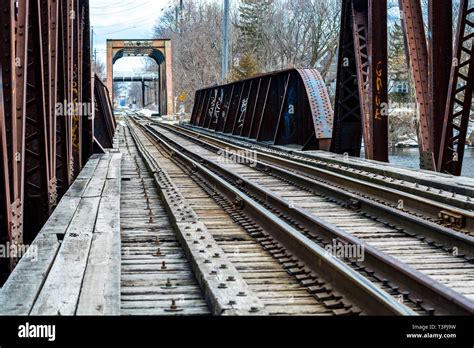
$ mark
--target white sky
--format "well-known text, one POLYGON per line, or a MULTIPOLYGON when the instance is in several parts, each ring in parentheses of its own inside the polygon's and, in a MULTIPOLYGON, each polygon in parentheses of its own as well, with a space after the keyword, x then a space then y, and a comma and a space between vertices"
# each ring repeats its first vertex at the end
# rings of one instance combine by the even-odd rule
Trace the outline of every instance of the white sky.
MULTIPOLYGON (((173 2, 170 0, 90 0, 90 18, 93 31, 93 50, 96 50, 97 56, 106 65, 106 39, 147 39, 152 37, 153 28, 156 21, 167 7, 173 2)), ((138 57, 131 58, 123 58, 117 61, 114 65, 114 72, 132 72, 141 68, 142 64, 142 59, 138 57)))

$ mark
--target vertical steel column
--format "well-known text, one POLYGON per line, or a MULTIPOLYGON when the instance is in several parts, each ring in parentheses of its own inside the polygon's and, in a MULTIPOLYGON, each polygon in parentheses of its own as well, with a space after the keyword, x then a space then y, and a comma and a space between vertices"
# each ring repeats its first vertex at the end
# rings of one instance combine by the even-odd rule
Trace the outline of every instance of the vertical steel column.
MULTIPOLYGON (((7 86, 4 84, 3 75, 3 63, 0 56, 0 86, 3 86, 0 89, 0 243, 6 245, 11 239, 11 212, 10 207, 11 201, 10 197, 9 180, 8 151, 7 146, 6 114, 5 111, 5 105, 3 93, 7 86)), ((10 260, 2 258, 0 261, 0 285, 5 280, 9 272, 10 266, 10 260)), ((0 37, 4 34, 0 25, 0 37)), ((0 14, 0 19, 3 19, 0 14)))
POLYGON ((72 41, 71 43, 71 65, 72 69, 71 74, 71 87, 72 115, 70 115, 71 119, 71 180, 75 179, 80 172, 82 160, 81 151, 81 118, 80 111, 78 107, 81 102, 81 58, 82 47, 81 46, 81 36, 79 31, 81 20, 80 22, 79 0, 70 0, 69 25, 68 27, 71 29, 70 37, 72 41))
POLYGON ((428 0, 428 7, 429 27, 428 42, 429 64, 429 90, 431 109, 431 116, 433 147, 433 151, 435 159, 435 164, 438 160, 443 129, 444 115, 446 107, 451 70, 451 63, 453 56, 453 24, 452 15, 453 5, 452 0, 428 0))
POLYGON ((46 111, 46 100, 44 90, 44 70, 42 44, 48 38, 43 38, 43 27, 41 19, 41 0, 31 0, 29 9, 28 22, 29 29, 27 45, 28 53, 26 62, 27 70, 26 82, 27 81, 24 125, 25 129, 24 190, 24 241, 28 244, 32 242, 37 233, 50 215, 49 202, 49 165, 46 111))
POLYGON ((435 170, 435 159, 433 149, 434 140, 432 136, 432 112, 430 100, 428 53, 424 28, 423 18, 420 0, 399 0, 399 4, 402 15, 403 26, 405 31, 406 40, 408 47, 409 58, 413 81, 414 81, 419 122, 419 130, 420 166, 422 169, 435 170))
POLYGON ((57 192, 56 169, 55 165, 56 161, 56 134, 55 130, 56 126, 56 119, 55 119, 57 96, 56 90, 57 90, 57 28, 58 4, 57 0, 41 0, 40 8, 41 18, 41 28, 42 32, 41 37, 42 46, 44 95, 45 101, 46 133, 47 140, 48 170, 48 174, 49 210, 52 211, 56 205, 57 201, 57 192))
POLYGON ((388 162, 388 120, 387 115, 388 109, 387 82, 387 7, 386 0, 352 0, 354 47, 355 49, 361 118, 363 122, 363 130, 366 158, 388 162))
POLYGON ((437 169, 442 172, 449 173, 455 175, 461 175, 469 118, 471 113, 472 97, 474 82, 474 54, 473 56, 474 24, 471 19, 474 13, 474 5, 468 0, 461 0, 459 18, 458 29, 456 41, 455 56, 453 60, 449 85, 447 101, 437 169))
POLYGON ((331 151, 337 153, 342 154, 346 153, 349 155, 359 157, 362 138, 362 128, 361 113, 357 80, 357 71, 356 67, 353 28, 352 11, 352 0, 343 0, 342 4, 341 23, 337 72, 333 136, 331 151))
MULTIPOLYGON (((2 174, 5 191, 2 195, 2 211, 0 212, 2 224, 5 228, 1 233, 1 240, 13 244, 22 244, 24 236, 24 191, 25 155, 25 127, 27 90, 28 34, 29 1, 18 2, 10 0, 2 0, 0 4, 0 43, 1 47, 0 64, 2 71, 2 100, 3 110, 1 111, 0 132, 2 147, 2 174)), ((7 265, 10 269, 15 266, 16 259, 11 256, 7 265)))
MULTIPOLYGON (((55 0, 58 2, 57 31, 58 46, 57 55, 57 90, 56 88, 57 101, 63 105, 66 108, 69 102, 68 67, 68 53, 67 22, 68 14, 66 1, 55 0)), ((58 197, 62 196, 69 185, 69 135, 68 128, 69 122, 66 116, 58 113, 56 109, 53 112, 53 118, 56 123, 55 132, 56 130, 56 149, 55 164, 57 184, 57 189, 58 197)))
POLYGON ((369 158, 380 161, 388 162, 388 71, 387 62, 388 58, 387 49, 387 0, 369 0, 368 13, 368 31, 369 59, 369 99, 370 111, 369 126, 371 145, 369 158))
POLYGON ((92 114, 83 115, 82 120, 82 167, 86 162, 93 153, 93 110, 92 106, 93 102, 93 92, 91 62, 91 50, 90 27, 89 0, 81 0, 82 18, 81 24, 82 40, 82 102, 89 106, 88 111, 92 114))
MULTIPOLYGON (((0 82, 2 87, 0 90, 0 118, 1 174, 2 178, 1 185, 2 193, 0 205, 0 242, 5 245, 12 242, 14 238, 13 231, 12 198, 14 193, 12 188, 13 180, 12 176, 13 170, 12 134, 11 132, 13 119, 16 115, 14 90, 16 89, 14 64, 15 56, 15 14, 12 0, 0 0, 1 9, 0 14, 0 70, 0 82)), ((1 259, 0 262, 2 281, 11 267, 10 259, 1 259)))
POLYGON ((371 100, 369 96, 371 79, 369 75, 370 73, 369 62, 368 29, 368 0, 352 0, 352 7, 353 33, 353 38, 355 53, 355 59, 357 70, 357 83, 359 95, 360 111, 362 123, 365 152, 365 158, 373 159, 373 142, 371 128, 371 100))
MULTIPOLYGON (((15 25, 15 58, 12 62, 13 67, 12 70, 15 74, 14 91, 16 98, 14 96, 16 110, 13 114, 12 124, 13 180, 12 212, 13 232, 12 241, 19 244, 23 243, 23 238, 24 194, 25 152, 25 121, 27 90, 28 34, 29 0, 26 0, 18 3, 18 12, 15 25)), ((14 0, 12 5, 14 8, 14 0)))

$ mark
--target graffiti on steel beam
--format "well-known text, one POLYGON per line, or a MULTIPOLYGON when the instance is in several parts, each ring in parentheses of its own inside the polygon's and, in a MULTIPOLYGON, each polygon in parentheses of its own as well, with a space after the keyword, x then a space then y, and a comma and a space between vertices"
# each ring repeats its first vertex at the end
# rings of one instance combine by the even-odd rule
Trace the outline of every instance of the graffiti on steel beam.
POLYGON ((314 147, 319 148, 324 140, 326 146, 331 141, 332 133, 333 112, 326 86, 320 74, 314 69, 289 69, 270 73, 220 86, 214 86, 196 91, 194 106, 191 119, 191 124, 221 132, 229 133, 257 140, 263 139, 280 144, 298 144, 303 146, 311 140, 315 143, 314 147))

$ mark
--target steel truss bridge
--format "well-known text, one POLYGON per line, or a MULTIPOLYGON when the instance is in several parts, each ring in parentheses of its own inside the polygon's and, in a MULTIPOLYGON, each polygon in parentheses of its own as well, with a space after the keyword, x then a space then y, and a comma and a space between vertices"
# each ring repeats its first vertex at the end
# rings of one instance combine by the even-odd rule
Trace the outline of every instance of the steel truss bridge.
MULTIPOLYGON (((222 85, 205 86, 197 91, 190 121, 174 123, 127 110, 113 112, 113 81, 135 80, 135 76, 113 77, 113 63, 125 56, 149 56, 159 64, 158 103, 162 114, 173 115, 172 44, 168 39, 136 40, 107 40, 107 82, 91 73, 89 0, 0 0, 0 227, 1 315, 315 315, 473 315, 474 307, 474 179, 460 177, 471 107, 474 78, 473 54, 474 3, 461 0, 456 33, 452 28, 453 1, 428 0, 427 36, 420 0, 399 0, 410 71, 414 81, 419 123, 420 171, 391 166, 388 162, 387 29, 387 2, 383 0, 343 0, 335 100, 332 104, 324 81, 316 69, 298 68, 276 71, 222 85), (368 160, 360 158, 362 142, 368 160)), ((140 77, 140 82, 155 81, 153 77, 140 77)))

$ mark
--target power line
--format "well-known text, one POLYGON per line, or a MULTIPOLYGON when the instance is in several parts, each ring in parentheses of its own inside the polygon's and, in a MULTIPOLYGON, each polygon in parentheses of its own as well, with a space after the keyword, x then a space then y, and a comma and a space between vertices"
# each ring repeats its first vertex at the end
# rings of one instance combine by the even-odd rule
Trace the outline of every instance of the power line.
POLYGON ((145 5, 149 5, 149 3, 147 2, 136 6, 124 9, 120 11, 115 12, 101 13, 91 13, 92 16, 104 16, 120 14, 128 12, 137 8, 141 7, 145 5))
MULTIPOLYGON (((149 15, 146 16, 141 18, 133 19, 133 22, 125 23, 125 25, 135 25, 135 23, 142 23, 140 22, 152 19, 150 20, 155 20, 158 18, 152 17, 149 15)), ((94 28, 106 28, 119 25, 116 23, 112 24, 99 26, 95 25, 94 24, 94 28)))
MULTIPOLYGON (((146 22, 139 25, 135 25, 121 29, 117 31, 106 33, 101 35, 111 35, 117 33, 122 32, 129 29, 132 29, 146 25, 148 25, 150 24, 146 22)), ((153 18, 152 18, 152 20, 157 20, 153 18)))
POLYGON ((94 9, 106 9, 113 8, 111 9, 118 8, 134 5, 136 2, 132 1, 134 2, 128 3, 115 3, 114 5, 113 1, 110 5, 96 6, 89 6, 89 8, 94 9))

